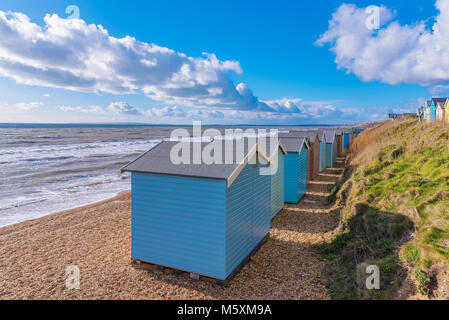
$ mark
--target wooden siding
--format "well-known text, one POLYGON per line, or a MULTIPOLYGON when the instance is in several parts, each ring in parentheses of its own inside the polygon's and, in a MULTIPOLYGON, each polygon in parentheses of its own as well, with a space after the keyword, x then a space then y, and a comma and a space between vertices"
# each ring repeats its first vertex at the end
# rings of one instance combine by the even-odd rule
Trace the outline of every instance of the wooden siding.
POLYGON ((163 175, 132 173, 132 207, 131 230, 131 258, 162 265, 221 279, 225 279, 225 244, 226 182, 222 180, 203 179, 163 175))
POLYGON ((284 178, 284 201, 290 203, 297 203, 299 200, 299 196, 298 191, 299 187, 298 183, 299 171, 299 153, 289 153, 285 155, 284 162, 285 167, 284 178))
POLYGON ((334 165, 332 164, 333 158, 333 144, 329 143, 326 143, 326 168, 330 168, 334 165))
POLYGON ((312 143, 310 150, 311 150, 312 156, 311 162, 308 162, 309 166, 309 172, 311 172, 311 180, 313 180, 318 176, 320 164, 319 165, 320 157, 320 143, 318 138, 316 138, 314 143, 312 143))
POLYGON ((348 148, 350 143, 350 135, 349 133, 345 133, 344 136, 344 148, 348 148))
POLYGON ((439 106, 438 106, 436 110, 436 120, 439 121, 443 121, 444 119, 444 109, 439 106))
POLYGON ((322 172, 326 167, 326 143, 322 141, 320 143, 320 156, 319 171, 322 172))
POLYGON ((271 175, 259 175, 259 168, 255 167, 249 163, 242 171, 226 193, 226 247, 225 251, 226 257, 226 272, 225 277, 228 277, 234 270, 251 252, 264 237, 269 233, 271 216, 270 213, 270 187, 271 175))
POLYGON ((445 103, 445 105, 443 114, 443 118, 445 123, 449 123, 449 99, 447 99, 445 103))
POLYGON ((337 156, 342 156, 343 152, 343 144, 344 134, 339 135, 335 136, 337 137, 337 156))
POLYGON ((333 145, 332 143, 333 148, 332 155, 333 166, 335 166, 337 160, 338 144, 337 140, 335 138, 333 145))
POLYGON ((299 160, 298 165, 299 169, 298 182, 298 199, 296 202, 303 198, 307 191, 307 169, 308 165, 307 160, 307 149, 304 145, 298 157, 299 160))
POLYGON ((312 180, 313 178, 313 149, 311 148, 310 147, 307 151, 307 163, 312 164, 308 166, 307 171, 307 180, 308 182, 312 180))
POLYGON ((430 121, 434 121, 436 117, 436 106, 433 99, 431 99, 431 102, 429 108, 429 119, 430 121))
POLYGON ((271 220, 283 209, 284 203, 284 154, 280 149, 278 155, 278 168, 275 174, 271 175, 271 220))
POLYGON ((448 109, 449 107, 446 106, 445 111, 443 116, 445 120, 444 119, 445 123, 449 123, 449 109, 448 109))

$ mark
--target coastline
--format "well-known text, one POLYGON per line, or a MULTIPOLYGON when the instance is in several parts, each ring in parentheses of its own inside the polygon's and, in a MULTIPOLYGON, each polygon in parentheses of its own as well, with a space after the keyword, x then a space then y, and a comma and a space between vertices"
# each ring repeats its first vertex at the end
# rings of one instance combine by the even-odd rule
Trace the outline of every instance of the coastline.
POLYGON ((118 191, 114 196, 108 196, 101 200, 88 201, 85 203, 81 205, 74 206, 74 207, 58 211, 47 213, 43 215, 36 218, 33 218, 25 220, 2 226, 0 226, 0 233, 3 228, 6 228, 18 225, 23 223, 35 221, 42 219, 49 216, 62 214, 73 211, 74 210, 81 210, 86 208, 86 207, 98 205, 106 201, 112 201, 116 198, 120 196, 132 192, 129 190, 118 191))

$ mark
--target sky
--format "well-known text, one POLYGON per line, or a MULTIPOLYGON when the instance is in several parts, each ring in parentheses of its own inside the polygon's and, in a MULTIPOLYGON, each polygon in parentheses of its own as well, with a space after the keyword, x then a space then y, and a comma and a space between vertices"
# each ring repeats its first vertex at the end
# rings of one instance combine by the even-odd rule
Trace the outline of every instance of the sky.
POLYGON ((189 124, 195 119, 207 124, 338 124, 382 120, 391 112, 413 112, 431 96, 443 96, 449 93, 449 0, 375 1, 257 1, 201 1, 74 1, 23 0, 19 1, 2 0, 0 4, 0 122, 102 123, 123 122, 166 124, 189 124))

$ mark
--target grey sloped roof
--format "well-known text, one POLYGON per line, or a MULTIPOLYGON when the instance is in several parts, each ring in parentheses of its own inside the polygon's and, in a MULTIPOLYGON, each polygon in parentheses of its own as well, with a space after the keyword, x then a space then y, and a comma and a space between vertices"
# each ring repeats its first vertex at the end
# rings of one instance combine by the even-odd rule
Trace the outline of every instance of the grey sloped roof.
MULTIPOLYGON (((120 169, 121 172, 127 172, 146 173, 193 177, 226 180, 229 187, 239 173, 252 157, 256 153, 257 145, 253 139, 244 139, 215 139, 213 143, 207 142, 185 143, 184 145, 178 145, 180 141, 163 141, 133 161, 129 163, 120 169), (213 144, 217 147, 221 146, 222 154, 216 159, 221 159, 221 163, 206 163, 201 159, 195 163, 193 158, 194 148, 200 150, 202 155, 204 151, 214 156, 213 144), (185 147, 189 154, 187 163, 174 163, 171 158, 170 154, 176 145, 179 157, 182 155, 181 146, 185 147)), ((265 154, 260 154, 269 161, 265 154)))
POLYGON ((280 138, 280 141, 283 146, 287 152, 288 153, 299 153, 303 147, 306 143, 306 138, 304 137, 283 137, 285 138, 280 138))
POLYGON ((312 142, 313 143, 314 143, 318 132, 317 130, 300 131, 296 131, 294 130, 287 133, 279 133, 279 137, 282 138, 298 137, 302 137, 306 138, 312 142))
POLYGON ((433 102, 434 100, 435 105, 439 104, 440 103, 444 104, 446 102, 447 98, 432 98, 433 102))
POLYGON ((324 134, 326 142, 327 143, 333 143, 335 139, 335 137, 336 131, 334 130, 324 130, 324 134))

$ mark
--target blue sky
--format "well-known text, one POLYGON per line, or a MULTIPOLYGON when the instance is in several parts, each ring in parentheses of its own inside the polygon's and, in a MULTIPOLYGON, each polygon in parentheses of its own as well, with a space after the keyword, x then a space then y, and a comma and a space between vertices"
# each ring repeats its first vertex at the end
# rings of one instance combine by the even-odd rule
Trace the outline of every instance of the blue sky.
MULTIPOLYGON (((73 2, 53 1, 16 1, 2 0, 0 10, 6 14, 3 22, 23 29, 25 24, 16 17, 8 16, 7 11, 23 13, 33 23, 42 28, 43 35, 39 38, 33 30, 21 31, 12 45, 0 36, 0 41, 6 49, 0 53, 0 61, 7 61, 0 68, 0 122, 122 122, 189 123, 194 119, 209 123, 274 123, 281 124, 332 123, 345 123, 383 119, 388 111, 414 111, 427 96, 445 94, 448 82, 445 77, 423 74, 428 62, 422 62, 422 69, 410 71, 410 61, 420 56, 419 48, 425 40, 424 33, 447 40, 444 34, 434 35, 431 29, 439 12, 434 1, 414 1, 412 5, 402 1, 348 1, 353 7, 345 7, 342 2, 332 0, 315 2, 293 1, 152 1, 144 2, 78 1, 73 2), (70 5, 76 5, 85 24, 101 25, 107 32, 107 36, 120 39, 129 36, 140 42, 156 45, 199 61, 193 63, 187 77, 176 81, 171 77, 156 76, 150 80, 143 74, 128 87, 129 77, 133 77, 132 68, 125 65, 136 56, 123 57, 128 50, 117 52, 120 67, 107 66, 97 71, 95 63, 114 53, 108 51, 103 54, 101 45, 94 53, 89 53, 89 65, 71 69, 70 61, 58 62, 57 73, 52 73, 52 79, 43 81, 39 71, 53 69, 52 59, 36 58, 36 51, 50 58, 59 49, 51 50, 56 44, 71 52, 66 57, 77 54, 77 48, 92 48, 91 38, 64 36, 74 25, 66 25, 58 19, 68 17, 65 8, 70 5), (390 18, 376 33, 360 34, 356 26, 349 24, 347 29, 330 30, 329 21, 336 12, 341 14, 334 19, 338 25, 344 25, 343 19, 356 20, 368 5, 385 5, 379 13, 390 18), (71 76, 86 72, 81 79, 100 83, 93 91, 71 85, 59 71, 70 69, 71 76), (43 19, 46 14, 57 14, 60 18, 53 20, 53 29, 64 28, 63 35, 56 40, 45 33, 46 23, 43 19), (346 47, 364 45, 355 51, 341 49, 337 44, 349 35, 352 40, 346 47), (37 69, 18 78, 12 66, 24 68, 31 66, 37 69), (384 44, 395 37, 412 40, 404 42, 417 44, 384 44), (117 82, 104 84, 103 78, 120 78, 120 89, 116 90, 117 82), (199 92, 208 89, 217 94, 206 100, 199 92), (204 56, 204 52, 215 55, 211 58, 204 56), (395 75, 383 75, 392 69, 395 75), (336 31, 323 38, 326 31, 336 31), (394 29, 394 25, 400 26, 399 31, 394 29), (316 42, 321 38, 321 46, 316 42)), ((160 66, 162 57, 152 57, 146 62, 160 66)), ((164 67, 174 71, 170 64, 182 63, 171 58, 164 67)), ((441 8, 445 9, 447 0, 439 0, 441 8)), ((0 33, 11 31, 0 24, 0 33)))

